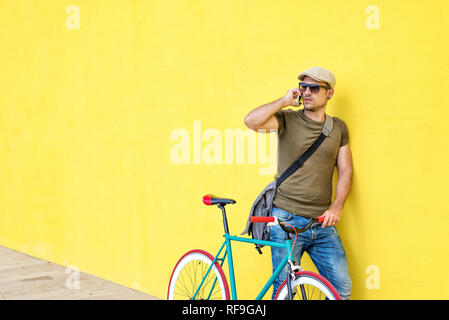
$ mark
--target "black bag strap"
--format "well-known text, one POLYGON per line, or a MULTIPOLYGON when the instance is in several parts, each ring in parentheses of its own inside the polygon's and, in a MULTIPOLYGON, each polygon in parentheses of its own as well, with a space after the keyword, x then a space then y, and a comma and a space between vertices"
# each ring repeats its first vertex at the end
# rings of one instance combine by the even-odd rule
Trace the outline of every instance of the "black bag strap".
POLYGON ((314 142, 297 160, 293 162, 277 180, 276 183, 276 188, 291 175, 297 170, 302 167, 306 160, 310 158, 310 157, 318 148, 329 134, 331 133, 333 125, 333 120, 331 116, 326 115, 325 120, 321 134, 318 137, 314 142))

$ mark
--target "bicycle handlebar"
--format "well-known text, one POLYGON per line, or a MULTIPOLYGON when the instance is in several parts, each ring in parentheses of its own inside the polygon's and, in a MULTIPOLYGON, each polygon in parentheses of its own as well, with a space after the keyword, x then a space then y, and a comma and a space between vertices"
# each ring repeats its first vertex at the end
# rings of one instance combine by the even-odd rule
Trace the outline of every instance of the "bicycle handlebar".
MULTIPOLYGON (((276 222, 276 217, 269 216, 269 217, 252 216, 251 218, 250 216, 250 222, 261 223, 274 223, 276 222)), ((316 218, 311 218, 317 220, 314 222, 321 223, 324 221, 324 216, 320 216, 316 218)), ((277 218, 280 222, 284 222, 278 218, 277 218)))
POLYGON ((268 223, 272 225, 280 225, 283 230, 287 232, 291 232, 292 233, 296 231, 298 233, 304 232, 309 229, 312 225, 314 223, 322 223, 324 220, 324 216, 320 216, 316 218, 311 218, 311 221, 302 229, 298 229, 300 228, 293 227, 294 229, 290 227, 286 227, 284 222, 280 219, 276 217, 256 217, 252 216, 251 218, 250 216, 250 222, 259 223, 268 223))

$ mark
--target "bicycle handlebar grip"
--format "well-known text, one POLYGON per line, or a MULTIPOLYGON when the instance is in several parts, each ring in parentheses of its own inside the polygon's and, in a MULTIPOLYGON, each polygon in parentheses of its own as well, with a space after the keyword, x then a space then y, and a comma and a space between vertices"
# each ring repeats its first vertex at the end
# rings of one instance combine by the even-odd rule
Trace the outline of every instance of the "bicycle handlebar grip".
POLYGON ((250 222, 261 223, 266 223, 275 222, 275 217, 257 217, 253 216, 250 218, 250 222))

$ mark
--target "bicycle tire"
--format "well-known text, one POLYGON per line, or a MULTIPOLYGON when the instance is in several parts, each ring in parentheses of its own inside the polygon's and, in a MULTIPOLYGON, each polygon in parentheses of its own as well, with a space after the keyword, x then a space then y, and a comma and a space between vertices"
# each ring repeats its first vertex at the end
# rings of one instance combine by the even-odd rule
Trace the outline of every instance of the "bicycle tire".
MULTIPOLYGON (((191 300, 194 294, 197 290, 206 272, 214 259, 212 255, 203 250, 196 249, 190 251, 183 255, 177 263, 170 278, 167 296, 167 300, 191 300)), ((229 288, 226 277, 220 264, 216 261, 203 284, 202 288, 198 293, 196 299, 201 300, 212 300, 216 299, 223 300, 230 300, 229 288)))
MULTIPOLYGON (((330 300, 342 300, 339 294, 329 281, 320 275, 316 273, 308 271, 300 271, 295 273, 295 279, 291 281, 292 291, 295 295, 294 298, 305 300, 315 300, 309 298, 314 298, 315 293, 319 295, 319 298, 322 298, 330 300), (303 295, 300 289, 300 285, 307 286, 306 296, 303 295), (310 288, 313 288, 311 293, 310 288)), ((288 296, 287 279, 281 285, 278 290, 275 296, 274 300, 287 300, 288 296)))

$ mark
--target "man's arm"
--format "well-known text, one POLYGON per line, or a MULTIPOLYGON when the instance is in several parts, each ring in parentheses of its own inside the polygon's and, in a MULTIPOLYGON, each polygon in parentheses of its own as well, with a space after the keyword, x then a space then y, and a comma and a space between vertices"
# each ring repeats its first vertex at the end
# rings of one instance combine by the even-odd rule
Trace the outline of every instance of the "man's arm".
POLYGON ((336 225, 341 219, 342 211, 346 200, 349 194, 352 183, 353 170, 352 161, 352 155, 351 150, 349 144, 339 148, 337 159, 338 181, 337 183, 335 198, 331 206, 328 210, 324 212, 323 216, 325 216, 322 226, 323 227, 336 225))
POLYGON ((279 125, 277 120, 274 114, 283 108, 287 107, 291 105, 296 106, 298 105, 297 98, 299 94, 299 89, 296 88, 288 90, 286 96, 285 96, 276 100, 272 102, 261 106, 253 110, 245 117, 244 121, 246 126, 251 129, 256 131, 264 129, 268 132, 272 129, 278 129, 279 125))

